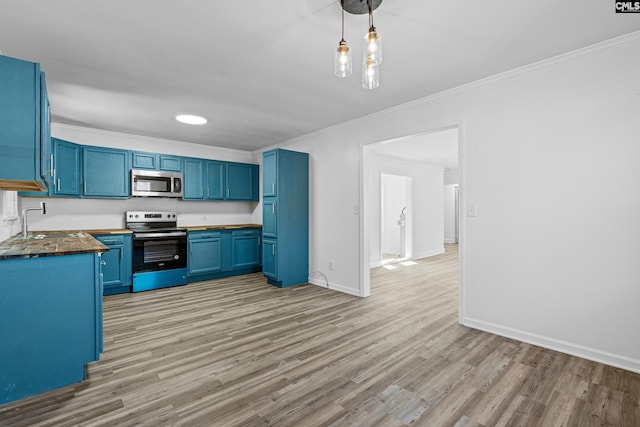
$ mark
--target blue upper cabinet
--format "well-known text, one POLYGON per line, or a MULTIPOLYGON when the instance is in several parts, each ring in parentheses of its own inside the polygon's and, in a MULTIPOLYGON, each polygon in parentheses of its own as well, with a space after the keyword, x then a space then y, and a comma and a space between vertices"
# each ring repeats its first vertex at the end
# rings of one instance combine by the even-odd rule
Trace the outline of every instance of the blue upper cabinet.
POLYGON ((83 195, 88 197, 113 198, 128 198, 130 195, 130 186, 128 177, 130 168, 130 151, 88 146, 83 146, 83 195))
POLYGON ((277 151, 273 150, 263 153, 263 196, 268 197, 277 196, 277 151))
POLYGON ((192 158, 185 158, 184 163, 184 177, 183 199, 188 200, 206 200, 259 201, 258 185, 259 179, 259 165, 192 158))
POLYGON ((184 167, 183 178, 183 200, 203 200, 205 196, 204 185, 204 160, 195 158, 185 158, 183 163, 184 167))
POLYGON ((132 167, 135 169, 146 169, 168 171, 181 172, 183 171, 182 164, 182 157, 162 154, 143 152, 132 152, 132 167))
POLYGON ((259 172, 258 165, 238 163, 226 162, 226 187, 225 200, 240 200, 259 201, 259 196, 258 188, 259 180, 259 172))
POLYGON ((74 197, 78 197, 82 194, 80 186, 81 180, 80 172, 81 170, 81 146, 70 142, 57 139, 53 139, 54 176, 51 188, 50 195, 74 197))
POLYGON ((48 187, 47 179, 50 172, 48 157, 50 127, 45 77, 38 64, 0 55, 0 153, 0 188, 8 190, 37 191, 45 191, 48 187))
POLYGON ((206 162, 205 188, 206 194, 204 199, 211 200, 225 200, 225 195, 224 191, 225 185, 224 166, 224 162, 207 160, 206 162))

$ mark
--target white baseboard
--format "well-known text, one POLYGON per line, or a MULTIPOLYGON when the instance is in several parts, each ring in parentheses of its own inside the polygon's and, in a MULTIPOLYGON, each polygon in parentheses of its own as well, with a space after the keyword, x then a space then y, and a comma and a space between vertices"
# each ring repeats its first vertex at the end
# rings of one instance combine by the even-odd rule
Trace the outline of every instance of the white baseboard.
POLYGON ((414 254, 413 259, 420 259, 429 257, 441 254, 445 252, 444 248, 439 248, 434 250, 433 250, 414 254))
POLYGON ((361 297, 359 289, 355 289, 337 284, 330 282, 325 281, 323 278, 309 278, 308 283, 322 287, 328 289, 340 292, 359 297, 361 297))
POLYGON ((527 343, 539 346, 574 356, 620 368, 636 373, 640 373, 640 360, 638 360, 596 349, 572 343, 538 335, 515 329, 506 327, 491 323, 469 318, 464 318, 462 322, 463 325, 527 343))
POLYGON ((449 239, 445 238, 444 241, 445 244, 452 244, 456 243, 455 239, 449 239))

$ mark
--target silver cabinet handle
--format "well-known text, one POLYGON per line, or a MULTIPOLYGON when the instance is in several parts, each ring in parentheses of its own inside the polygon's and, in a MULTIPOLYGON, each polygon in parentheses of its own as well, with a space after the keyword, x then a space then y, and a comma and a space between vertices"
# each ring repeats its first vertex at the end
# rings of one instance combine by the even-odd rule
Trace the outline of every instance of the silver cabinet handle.
POLYGON ((227 189, 227 200, 230 196, 230 191, 231 190, 227 189))
POLYGON ((275 194, 275 183, 272 183, 272 188, 271 193, 274 194, 275 194))
POLYGON ((275 255, 275 245, 276 244, 272 245, 272 255, 275 255))
POLYGON ((101 261, 101 265, 103 265, 103 266, 107 264, 107 263, 104 259, 102 260, 101 261))
POLYGON ((60 189, 60 178, 58 178, 57 181, 57 190, 59 193, 60 189))
POLYGON ((272 206, 272 215, 275 215, 275 203, 273 203, 272 206))
POLYGON ((86 180, 83 184, 84 193, 86 194, 87 192, 87 187, 86 180))
POLYGON ((261 242, 261 238, 259 236, 257 242, 258 242, 258 246, 260 246, 261 242))
POLYGON ((50 176, 54 177, 54 161, 53 154, 50 154, 50 176))

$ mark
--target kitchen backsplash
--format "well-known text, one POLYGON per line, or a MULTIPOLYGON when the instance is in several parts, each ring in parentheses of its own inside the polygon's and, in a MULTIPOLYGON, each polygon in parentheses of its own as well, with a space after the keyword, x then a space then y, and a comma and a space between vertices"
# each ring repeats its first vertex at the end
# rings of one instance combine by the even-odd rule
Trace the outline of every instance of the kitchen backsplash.
MULTIPOLYGON (((124 200, 92 199, 42 198, 20 197, 20 211, 26 207, 38 207, 41 201, 45 201, 47 205, 47 215, 42 215, 37 212, 30 212, 28 218, 29 230, 56 230, 79 229, 125 228, 124 215, 126 211, 135 210, 176 211, 178 215, 178 226, 188 226, 229 224, 262 223, 258 203, 240 202, 187 202, 176 199, 156 198, 135 198, 124 200)), ((13 235, 20 231, 20 223, 13 227, 13 235)))

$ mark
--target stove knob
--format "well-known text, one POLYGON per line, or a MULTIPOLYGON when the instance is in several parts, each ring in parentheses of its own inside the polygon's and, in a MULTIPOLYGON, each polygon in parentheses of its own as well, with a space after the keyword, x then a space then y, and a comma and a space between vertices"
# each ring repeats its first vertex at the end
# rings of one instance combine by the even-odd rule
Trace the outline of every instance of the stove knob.
POLYGON ((137 214, 136 213, 135 218, 138 218, 140 216, 137 214))

